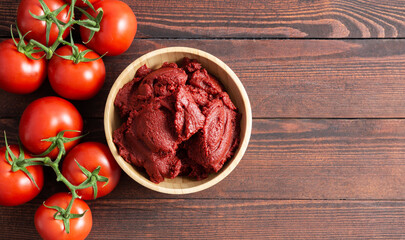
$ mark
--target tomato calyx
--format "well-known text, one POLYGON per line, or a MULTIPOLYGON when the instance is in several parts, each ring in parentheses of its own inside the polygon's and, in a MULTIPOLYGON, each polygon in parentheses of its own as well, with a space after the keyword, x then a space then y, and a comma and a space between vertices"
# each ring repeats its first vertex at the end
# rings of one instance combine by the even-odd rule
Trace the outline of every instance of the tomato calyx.
POLYGON ((54 219, 58 220, 62 220, 64 224, 66 233, 70 233, 70 219, 79 218, 83 217, 86 213, 89 210, 87 210, 80 214, 74 214, 70 213, 70 211, 73 205, 74 200, 73 196, 72 199, 69 203, 68 207, 65 209, 62 208, 58 206, 47 206, 44 201, 43 205, 48 208, 56 210, 56 212, 54 215, 54 219))
POLYGON ((61 7, 53 11, 50 10, 43 0, 39 0, 39 2, 43 10, 44 14, 39 16, 34 14, 29 11, 30 15, 34 18, 41 21, 45 21, 46 23, 46 45, 50 44, 49 43, 50 34, 52 23, 54 23, 58 25, 64 25, 66 24, 55 17, 64 9, 69 5, 65 4, 61 6, 61 7))
POLYGON ((92 59, 90 58, 86 58, 85 55, 90 52, 93 52, 93 50, 89 49, 83 50, 85 51, 80 52, 78 46, 74 44, 73 38, 71 34, 70 36, 71 42, 65 45, 69 45, 72 49, 72 54, 70 55, 60 55, 56 53, 54 53, 54 54, 63 59, 72 61, 73 62, 76 64, 80 63, 81 62, 88 62, 95 61, 102 58, 105 54, 97 58, 92 59))
POLYGON ((38 60, 44 57, 45 55, 45 53, 42 57, 38 58, 33 57, 33 54, 40 53, 38 52, 43 52, 43 50, 38 48, 36 48, 34 47, 36 46, 29 42, 27 45, 24 40, 24 39, 29 32, 22 36, 21 32, 19 30, 17 25, 16 25, 18 36, 19 34, 19 41, 17 42, 15 38, 12 30, 13 30, 13 26, 11 24, 10 28, 11 36, 14 43, 16 47, 19 52, 25 55, 29 58, 33 60, 38 60))
POLYGON ((19 155, 18 157, 14 155, 9 146, 7 141, 6 132, 4 132, 6 151, 5 156, 6 160, 11 167, 11 171, 13 172, 20 171, 24 172, 30 179, 32 183, 36 186, 37 189, 40 189, 34 179, 32 175, 27 169, 28 166, 40 165, 44 165, 40 162, 37 162, 35 158, 27 159, 25 157, 23 148, 20 142, 19 143, 19 155))
POLYGON ((84 189, 90 187, 90 185, 93 189, 94 197, 95 200, 97 197, 98 188, 97 186, 97 182, 105 182, 105 184, 103 186, 103 187, 107 185, 109 179, 106 177, 99 175, 99 173, 101 169, 101 167, 99 166, 91 172, 87 170, 87 169, 83 167, 76 161, 75 161, 83 173, 85 176, 86 174, 87 179, 79 185, 80 189, 84 189))
POLYGON ((56 49, 59 45, 61 43, 65 44, 65 40, 63 38, 63 34, 71 25, 75 24, 76 20, 74 20, 74 5, 77 0, 72 0, 72 4, 69 8, 68 15, 69 15, 69 19, 67 23, 61 21, 61 20, 57 19, 57 15, 66 8, 67 4, 65 4, 53 11, 50 11, 49 7, 45 3, 43 0, 39 0, 44 14, 39 16, 31 13, 30 14, 33 18, 42 21, 46 21, 46 46, 33 39, 30 40, 31 43, 40 48, 46 53, 46 59, 50 59, 53 55, 56 49), (58 29, 58 36, 56 40, 52 45, 48 47, 49 42, 49 38, 52 24, 56 25, 58 29))
POLYGON ((64 133, 67 132, 79 132, 81 131, 73 130, 64 130, 59 132, 56 136, 45 139, 40 140, 42 141, 51 142, 51 144, 46 151, 41 154, 40 154, 36 156, 42 157, 47 155, 53 150, 58 147, 59 151, 59 152, 55 162, 59 163, 60 159, 61 161, 62 156, 66 154, 66 150, 64 146, 64 143, 71 142, 79 139, 87 135, 87 134, 71 138, 64 137, 64 133))
POLYGON ((94 35, 94 34, 100 30, 100 25, 104 12, 102 8, 98 8, 97 11, 96 11, 93 6, 92 9, 96 12, 98 12, 96 17, 94 17, 91 15, 86 11, 82 9, 77 7, 78 10, 88 18, 84 20, 78 20, 77 23, 79 25, 88 28, 90 31, 90 35, 87 41, 83 43, 85 43, 86 44, 90 42, 94 35))

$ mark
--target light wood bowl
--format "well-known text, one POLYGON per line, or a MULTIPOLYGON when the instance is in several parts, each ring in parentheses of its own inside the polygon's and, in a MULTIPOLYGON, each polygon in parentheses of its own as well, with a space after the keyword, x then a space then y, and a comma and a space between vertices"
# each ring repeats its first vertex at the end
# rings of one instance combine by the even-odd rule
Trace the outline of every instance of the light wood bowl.
POLYGON ((119 75, 111 89, 106 103, 104 117, 104 125, 107 142, 112 153, 117 162, 124 171, 133 179, 140 184, 150 189, 160 192, 170 194, 185 194, 200 191, 209 188, 224 179, 238 164, 245 152, 251 135, 252 119, 251 106, 246 92, 241 82, 234 72, 223 62, 214 56, 203 51, 196 49, 184 47, 170 47, 153 51, 140 57, 133 62, 119 75), (224 86, 234 104, 238 107, 239 111, 242 115, 241 123, 240 144, 233 157, 229 159, 220 171, 212 174, 207 178, 203 180, 196 180, 186 177, 179 176, 173 179, 168 179, 158 184, 151 182, 145 170, 140 171, 135 168, 124 160, 118 153, 117 148, 113 142, 113 131, 121 125, 122 121, 114 104, 115 98, 119 90, 123 85, 132 80, 138 68, 145 64, 150 68, 155 69, 159 68, 164 62, 175 62, 180 63, 185 56, 191 59, 197 59, 207 71, 215 76, 224 86))

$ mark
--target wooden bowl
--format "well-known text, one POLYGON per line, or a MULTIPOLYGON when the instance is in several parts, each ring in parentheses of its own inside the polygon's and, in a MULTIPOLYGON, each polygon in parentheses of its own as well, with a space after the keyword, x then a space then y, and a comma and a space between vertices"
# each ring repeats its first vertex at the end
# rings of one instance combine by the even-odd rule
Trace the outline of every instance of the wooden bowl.
POLYGON ((245 152, 251 135, 252 119, 251 106, 246 92, 242 84, 234 72, 223 62, 214 56, 203 51, 197 49, 182 47, 170 47, 153 51, 140 57, 133 62, 119 75, 111 89, 105 106, 104 123, 105 132, 108 145, 113 155, 120 166, 128 175, 140 184, 150 189, 160 192, 170 194, 183 194, 197 192, 209 188, 224 179, 238 164, 245 152), (115 98, 119 90, 123 85, 132 80, 138 68, 145 64, 150 68, 155 69, 159 68, 164 62, 175 62, 180 63, 185 56, 191 59, 197 59, 207 71, 215 76, 224 86, 234 104, 238 107, 239 111, 242 115, 241 123, 240 144, 233 157, 227 161, 223 167, 218 173, 214 173, 204 180, 197 180, 186 177, 179 176, 173 179, 168 179, 158 184, 156 184, 150 181, 146 171, 137 169, 123 159, 118 153, 117 148, 113 142, 113 131, 121 125, 122 121, 117 110, 114 105, 115 98))

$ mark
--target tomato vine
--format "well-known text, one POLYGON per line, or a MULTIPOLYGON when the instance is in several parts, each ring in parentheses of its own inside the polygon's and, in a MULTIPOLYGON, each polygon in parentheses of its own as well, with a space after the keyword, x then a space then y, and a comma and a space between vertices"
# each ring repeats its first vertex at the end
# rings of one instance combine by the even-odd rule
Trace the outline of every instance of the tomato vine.
POLYGON ((75 6, 77 0, 72 0, 68 10, 69 19, 66 23, 58 19, 57 18, 58 14, 69 5, 65 4, 59 8, 53 11, 50 10, 43 0, 39 0, 39 1, 44 13, 43 15, 36 15, 30 12, 31 16, 36 19, 46 22, 46 45, 48 45, 49 41, 50 33, 52 24, 56 25, 58 29, 58 35, 56 40, 51 46, 47 46, 34 39, 30 39, 28 44, 28 48, 32 48, 37 47, 44 51, 46 59, 51 59, 54 53, 60 44, 72 46, 70 47, 75 48, 75 45, 70 42, 66 41, 63 37, 63 33, 67 30, 71 31, 71 26, 76 24, 85 28, 89 29, 91 32, 90 38, 88 40, 89 42, 94 35, 94 33, 100 31, 100 23, 102 19, 104 12, 102 8, 95 10, 93 6, 89 1, 85 1, 88 6, 94 11, 97 12, 97 16, 95 17, 88 16, 88 18, 84 20, 79 20, 75 19, 75 9, 79 10, 80 12, 85 13, 83 9, 75 6))
POLYGON ((94 195, 94 200, 97 196, 97 182, 103 182, 108 185, 108 178, 100 175, 99 174, 101 167, 99 166, 91 172, 82 166, 76 161, 77 164, 83 173, 88 178, 79 185, 72 185, 60 171, 59 166, 61 159, 66 153, 64 143, 65 143, 77 140, 83 137, 84 135, 71 138, 64 137, 64 133, 71 131, 78 132, 74 130, 63 130, 53 137, 43 140, 51 143, 47 150, 33 158, 25 158, 23 149, 21 144, 19 142, 20 151, 19 156, 15 156, 11 150, 7 140, 6 134, 4 131, 6 150, 5 156, 7 161, 11 166, 11 172, 23 171, 31 180, 38 189, 38 187, 32 176, 26 168, 29 166, 38 165, 46 166, 52 168, 56 175, 56 180, 65 184, 70 190, 72 197, 66 209, 64 209, 58 206, 48 206, 44 204, 45 207, 57 210, 53 217, 57 220, 62 220, 64 224, 66 233, 70 233, 70 219, 83 217, 86 212, 79 214, 72 214, 71 210, 75 199, 80 198, 76 191, 82 189, 93 187, 94 195), (57 157, 53 160, 46 155, 56 148, 59 150, 57 157))

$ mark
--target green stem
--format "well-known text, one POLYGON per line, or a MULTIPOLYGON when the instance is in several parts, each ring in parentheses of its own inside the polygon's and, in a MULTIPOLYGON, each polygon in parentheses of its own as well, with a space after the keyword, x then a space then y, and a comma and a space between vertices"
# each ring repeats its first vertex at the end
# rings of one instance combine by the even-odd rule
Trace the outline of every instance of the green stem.
POLYGON ((69 46, 72 44, 67 41, 63 39, 59 42, 65 45, 69 45, 69 46))
POLYGON ((58 155, 55 161, 54 162, 57 166, 61 160, 63 155, 65 154, 65 150, 63 142, 59 139, 57 141, 58 155))
POLYGON ((65 210, 65 218, 69 218, 70 212, 72 208, 75 199, 80 197, 77 195, 76 190, 81 189, 80 185, 76 186, 69 182, 63 175, 59 169, 59 163, 63 155, 63 151, 60 149, 59 153, 55 161, 50 161, 45 165, 51 167, 55 173, 57 177, 56 180, 59 182, 63 182, 69 189, 72 195, 72 197, 67 208, 65 210))
POLYGON ((48 55, 49 48, 44 45, 33 39, 32 39, 28 42, 31 44, 36 46, 40 48, 48 55))
MULTIPOLYGON (((74 11, 69 13, 71 14, 70 15, 68 23, 64 24, 66 25, 61 25, 56 17, 57 16, 52 15, 52 19, 54 23, 57 26, 58 30, 58 36, 56 40, 52 45, 50 48, 51 51, 48 51, 48 53, 46 57, 46 59, 51 59, 58 46, 64 41, 63 37, 63 33, 71 26, 74 24, 75 24, 76 21, 72 21, 72 20, 74 16, 74 11)), ((73 0, 72 3, 73 6, 75 1, 75 0, 73 0)))
POLYGON ((64 209, 58 206, 45 206, 56 210, 55 219, 63 220, 66 232, 69 233, 70 229, 70 219, 82 217, 86 212, 79 214, 72 214, 71 210, 75 199, 80 198, 76 191, 80 189, 84 189, 90 187, 94 187, 95 198, 96 196, 97 182, 100 181, 108 182, 108 178, 98 175, 101 167, 98 167, 91 173, 86 169, 77 163, 79 167, 87 177, 87 179, 77 186, 72 184, 61 172, 59 166, 61 159, 66 154, 64 143, 74 141, 82 137, 82 136, 67 138, 63 136, 65 132, 78 132, 74 130, 65 130, 60 132, 54 137, 42 140, 45 141, 52 142, 50 147, 46 149, 44 153, 33 158, 25 158, 25 157, 22 145, 19 142, 19 149, 20 153, 18 157, 11 151, 7 141, 6 133, 4 131, 5 143, 6 147, 5 160, 10 164, 12 172, 21 171, 27 174, 33 183, 38 187, 29 171, 26 169, 28 166, 39 165, 51 167, 55 173, 57 182, 63 182, 69 189, 72 195, 72 197, 66 209, 64 209), (49 157, 45 155, 53 151, 56 147, 59 151, 57 156, 54 161, 49 157))
POLYGON ((64 41, 63 37, 63 33, 69 28, 73 25, 77 23, 78 21, 74 19, 74 11, 76 0, 72 0, 69 9, 69 21, 65 24, 60 24, 59 21, 55 15, 50 15, 53 23, 57 26, 58 30, 58 36, 54 43, 49 47, 47 47, 34 40, 29 41, 34 45, 37 46, 44 50, 46 54, 46 59, 51 59, 56 50, 61 43, 69 46, 68 42, 64 41))
MULTIPOLYGON (((98 9, 99 13, 97 18, 82 20, 75 20, 74 15, 75 5, 77 0, 71 0, 71 4, 68 11, 69 17, 67 23, 62 23, 58 18, 57 20, 57 15, 62 11, 62 7, 58 9, 51 12, 44 2, 42 0, 41 3, 45 14, 40 16, 30 14, 35 18, 43 21, 47 21, 47 25, 48 23, 55 24, 58 29, 58 34, 57 38, 53 44, 49 47, 45 46, 37 41, 31 39, 29 43, 34 47, 38 47, 42 49, 45 53, 46 59, 50 60, 61 43, 62 44, 71 46, 71 44, 63 39, 63 33, 70 28, 72 25, 77 24, 83 27, 87 28, 91 30, 91 36, 93 36, 95 32, 99 31, 100 27, 100 23, 102 18, 102 8, 98 9)), ((84 14, 89 17, 90 15, 80 8, 76 8, 84 14)), ((51 30, 47 28, 46 37, 47 35, 47 42, 51 30)), ((93 6, 89 3, 87 4, 95 11, 93 6)), ((96 58, 92 61, 97 60, 96 58)), ((88 41, 92 38, 90 37, 88 41)))

